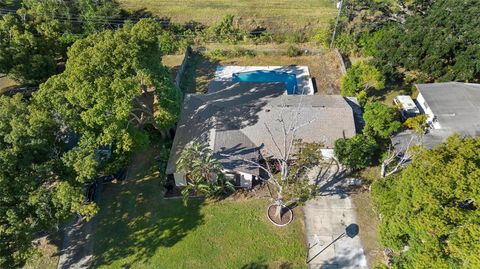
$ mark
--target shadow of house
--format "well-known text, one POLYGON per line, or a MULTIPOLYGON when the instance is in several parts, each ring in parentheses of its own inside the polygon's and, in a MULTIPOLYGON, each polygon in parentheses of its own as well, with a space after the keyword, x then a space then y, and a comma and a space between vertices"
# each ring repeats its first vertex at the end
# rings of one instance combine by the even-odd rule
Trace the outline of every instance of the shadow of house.
MULTIPOLYGON (((151 194, 145 194, 148 190, 138 193, 135 199, 131 199, 133 194, 126 186, 119 194, 112 203, 104 202, 106 206, 97 218, 96 233, 103 236, 96 236, 99 240, 95 241, 95 259, 92 266, 109 265, 119 260, 130 257, 121 267, 128 268, 133 264, 148 262, 160 248, 172 247, 199 225, 203 224, 203 216, 200 212, 204 200, 191 200, 186 207, 181 200, 164 200, 151 194), (127 209, 135 207, 134 211, 127 209)), ((151 188, 151 186, 139 180, 136 184, 144 184, 141 188, 151 188)))

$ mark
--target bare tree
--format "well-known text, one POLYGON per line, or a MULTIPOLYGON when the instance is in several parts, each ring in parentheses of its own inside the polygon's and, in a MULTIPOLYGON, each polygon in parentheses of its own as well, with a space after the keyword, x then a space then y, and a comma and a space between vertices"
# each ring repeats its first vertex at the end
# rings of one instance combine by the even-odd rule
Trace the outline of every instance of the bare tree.
POLYGON ((279 218, 281 214, 281 209, 291 202, 294 201, 285 201, 283 196, 284 192, 284 186, 289 177, 290 167, 290 163, 294 150, 295 142, 297 139, 297 131, 315 121, 315 118, 302 123, 300 120, 300 116, 304 97, 302 94, 296 108, 292 113, 286 113, 287 107, 284 99, 277 122, 280 126, 282 135, 278 137, 274 135, 271 129, 272 127, 265 124, 265 127, 275 147, 273 152, 269 152, 280 168, 280 181, 276 180, 272 174, 271 178, 273 178, 272 182, 276 185, 277 193, 275 200, 276 205, 278 205, 276 215, 279 218))
POLYGON ((411 146, 413 142, 417 139, 421 139, 421 136, 419 137, 412 135, 408 143, 399 149, 396 149, 390 145, 389 154, 387 159, 382 162, 380 174, 381 178, 391 175, 395 173, 409 162, 412 156, 409 151, 411 146), (387 168, 397 159, 397 163, 391 170, 387 172, 387 168))
MULTIPOLYGON (((258 162, 246 159, 240 159, 250 167, 259 169, 267 174, 266 178, 259 176, 258 179, 274 186, 276 190, 276 196, 271 195, 274 200, 274 204, 278 206, 275 214, 277 218, 281 218, 282 209, 289 204, 299 200, 299 198, 295 197, 287 201, 284 198, 285 186, 288 186, 288 181, 291 177, 290 173, 290 169, 295 151, 295 146, 300 139, 296 138, 298 130, 314 122, 316 118, 303 122, 299 121, 303 103, 303 94, 298 98, 300 99, 296 107, 293 111, 287 111, 288 107, 284 98, 279 115, 275 122, 278 124, 282 135, 276 136, 272 130, 272 126, 265 124, 265 129, 273 143, 274 147, 271 149, 267 149, 269 155, 264 166, 258 162), (276 177, 269 161, 270 158, 278 165, 280 172, 280 178, 276 177)), ((233 157, 231 154, 221 154, 221 156, 228 157, 233 157)), ((298 169, 294 176, 298 179, 299 175, 298 169)), ((309 167, 300 167, 304 172, 309 167)))

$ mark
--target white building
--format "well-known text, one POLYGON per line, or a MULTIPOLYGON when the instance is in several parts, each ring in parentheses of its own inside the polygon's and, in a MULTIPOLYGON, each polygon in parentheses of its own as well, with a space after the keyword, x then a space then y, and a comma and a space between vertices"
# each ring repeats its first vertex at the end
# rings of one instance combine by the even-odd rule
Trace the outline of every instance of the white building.
POLYGON ((414 135, 414 143, 422 145, 427 148, 431 148, 443 142, 446 138, 454 133, 464 136, 476 137, 480 136, 480 84, 475 84, 455 82, 448 82, 446 83, 416 84, 419 94, 416 100, 419 107, 427 116, 427 121, 429 128, 428 132, 423 135, 419 135, 409 130, 400 133, 392 137, 392 143, 394 147, 400 150, 404 149, 414 135))
POLYGON ((480 84, 475 84, 455 82, 449 82, 445 83, 417 84, 416 86, 419 92, 417 102, 422 110, 427 116, 427 122, 433 130, 440 130, 449 133, 456 133, 471 136, 478 136, 480 133, 480 84))

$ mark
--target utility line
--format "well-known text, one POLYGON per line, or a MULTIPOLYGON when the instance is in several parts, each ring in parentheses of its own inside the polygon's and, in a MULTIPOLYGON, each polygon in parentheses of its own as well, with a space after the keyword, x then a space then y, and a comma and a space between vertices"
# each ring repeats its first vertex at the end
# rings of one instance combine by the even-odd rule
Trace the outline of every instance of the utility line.
MULTIPOLYGON (((116 26, 120 26, 125 24, 127 22, 137 23, 140 19, 107 19, 110 17, 103 16, 99 16, 106 19, 96 19, 95 20, 95 16, 90 17, 76 16, 70 16, 72 17, 64 16, 60 16, 56 15, 54 16, 49 16, 50 18, 58 20, 64 22, 83 23, 87 20, 98 23, 102 23, 106 25, 116 26)), ((16 10, 12 10, 4 9, 0 8, 0 15, 16 14, 16 10)), ((183 34, 173 33, 171 34, 177 37, 196 37, 195 33, 189 34, 183 34)), ((232 37, 240 37, 245 35, 242 33, 228 33, 223 36, 232 37)), ((168 20, 156 19, 160 24, 169 26, 170 21, 168 20)), ((248 34, 254 35, 264 33, 265 31, 258 30, 256 31, 249 31, 248 34)))

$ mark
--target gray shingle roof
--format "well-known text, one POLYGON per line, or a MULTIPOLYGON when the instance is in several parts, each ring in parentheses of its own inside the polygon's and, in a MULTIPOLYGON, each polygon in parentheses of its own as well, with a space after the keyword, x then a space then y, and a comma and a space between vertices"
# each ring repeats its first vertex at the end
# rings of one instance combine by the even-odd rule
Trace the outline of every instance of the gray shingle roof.
POLYGON ((449 82, 445 83, 417 84, 417 87, 437 119, 442 128, 449 131, 472 136, 476 136, 480 135, 480 84, 475 84, 455 82, 449 82))
POLYGON ((282 115, 287 125, 299 114, 297 126, 305 125, 296 132, 296 138, 301 139, 305 142, 320 142, 331 149, 336 139, 344 137, 351 137, 355 135, 355 124, 352 109, 342 96, 294 95, 285 95, 285 85, 281 83, 255 83, 215 81, 210 84, 208 93, 186 95, 167 167, 167 174, 175 172, 176 161, 182 149, 191 141, 196 141, 210 145, 215 157, 219 159, 226 169, 258 174, 258 169, 252 167, 243 161, 245 159, 254 161, 258 160, 260 154, 264 156, 271 155, 276 151, 275 144, 269 133, 268 128, 278 140, 283 139, 283 133, 281 125, 278 121, 282 115))

